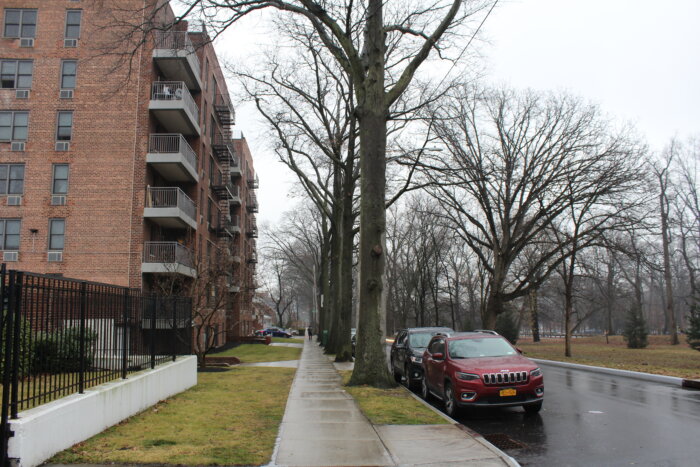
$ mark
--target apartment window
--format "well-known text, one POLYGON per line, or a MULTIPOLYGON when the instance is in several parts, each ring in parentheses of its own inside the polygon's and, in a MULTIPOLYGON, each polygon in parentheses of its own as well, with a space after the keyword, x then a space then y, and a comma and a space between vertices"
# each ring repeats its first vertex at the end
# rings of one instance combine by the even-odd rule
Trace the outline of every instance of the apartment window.
POLYGON ((208 80, 207 78, 209 73, 209 63, 208 59, 205 59, 205 70, 204 77, 203 82, 204 80, 204 88, 205 92, 207 90, 208 80))
POLYGON ((34 38, 36 33, 37 11, 36 9, 5 9, 4 24, 4 37, 15 38, 34 38))
POLYGON ((0 164, 0 195, 15 194, 23 194, 24 170, 24 164, 0 164))
POLYGON ((28 117, 29 113, 25 111, 2 111, 0 114, 0 141, 26 141, 28 130, 28 117))
POLYGON ((58 250, 64 250, 65 224, 65 219, 49 219, 49 250, 53 251, 58 250))
POLYGON ((17 219, 0 219, 0 250, 18 251, 20 243, 20 230, 21 220, 17 219))
POLYGON ((73 113, 72 111, 58 111, 56 141, 70 141, 72 137, 73 113))
POLYGON ((61 89, 74 89, 76 86, 77 62, 76 60, 63 60, 61 63, 61 80, 60 85, 61 89))
POLYGON ((212 143, 213 144, 214 144, 215 130, 216 123, 214 118, 212 115, 210 118, 210 139, 212 143))
POLYGON ((67 10, 66 18, 65 35, 65 39, 79 39, 80 35, 80 28, 82 12, 81 10, 67 10))
POLYGON ((204 100, 203 107, 203 111, 202 116, 203 114, 202 123, 202 134, 206 134, 206 126, 207 104, 206 100, 202 99, 204 100))
POLYGON ((33 62, 30 60, 2 60, 0 63, 0 75, 1 87, 7 89, 27 89, 31 88, 32 78, 33 62))
POLYGON ((67 194, 68 190, 68 184, 69 164, 54 164, 53 167, 52 190, 52 194, 57 195, 63 195, 67 194))
POLYGON ((209 175, 210 187, 214 185, 215 164, 214 158, 210 157, 210 158, 209 171, 209 175))
POLYGON ((212 76, 212 95, 216 100, 217 90, 217 84, 216 80, 214 76, 212 76))
POLYGON ((209 225, 212 225, 212 213, 213 215, 212 201, 213 200, 209 199, 207 201, 207 221, 209 225))

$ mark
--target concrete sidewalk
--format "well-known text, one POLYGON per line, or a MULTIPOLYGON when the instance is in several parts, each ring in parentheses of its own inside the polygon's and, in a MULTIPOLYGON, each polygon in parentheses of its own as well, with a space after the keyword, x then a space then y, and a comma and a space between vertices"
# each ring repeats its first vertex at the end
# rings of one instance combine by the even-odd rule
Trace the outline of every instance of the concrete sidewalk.
POLYGON ((431 466, 495 466, 518 465, 509 458, 481 438, 473 437, 455 425, 372 425, 362 413, 352 397, 342 389, 340 375, 315 341, 306 340, 297 372, 291 388, 271 465, 282 466, 408 466, 412 465, 431 466))

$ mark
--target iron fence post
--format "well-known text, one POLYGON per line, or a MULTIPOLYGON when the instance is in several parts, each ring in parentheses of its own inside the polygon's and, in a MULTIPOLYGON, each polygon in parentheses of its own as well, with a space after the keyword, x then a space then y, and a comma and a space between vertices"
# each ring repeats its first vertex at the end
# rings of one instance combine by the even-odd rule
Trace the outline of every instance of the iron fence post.
POLYGON ((173 361, 176 361, 178 336, 177 335, 178 330, 177 325, 177 304, 178 302, 176 297, 172 297, 172 309, 173 313, 172 316, 173 322, 171 338, 172 340, 172 352, 173 350, 172 357, 173 361))
POLYGON ((22 288, 24 273, 19 271, 16 274, 14 291, 15 305, 13 312, 13 332, 12 375, 11 414, 11 418, 16 419, 18 413, 19 371, 21 331, 22 288))
POLYGON ((79 349, 80 362, 79 369, 79 393, 84 394, 85 372, 85 331, 86 331, 85 327, 87 300, 86 291, 87 285, 85 281, 80 282, 80 313, 79 330, 80 334, 79 349))
POLYGON ((125 288, 124 292, 123 315, 122 350, 122 379, 127 379, 127 356, 128 334, 129 306, 130 302, 129 289, 125 288))
POLYGON ((11 340, 13 327, 14 301, 14 283, 15 275, 13 271, 9 271, 9 283, 5 286, 5 264, 2 264, 1 277, 3 323, 4 341, 4 348, 0 350, 3 352, 1 360, 2 366, 2 386, 1 431, 2 442, 0 445, 0 460, 3 466, 8 465, 7 451, 9 438, 11 435, 8 422, 9 416, 10 388, 10 378, 11 368, 9 364, 12 350, 12 342, 11 340))
POLYGON ((151 332, 150 341, 151 363, 151 369, 155 369, 155 359, 156 355, 155 344, 156 317, 156 311, 160 305, 160 297, 156 296, 154 302, 152 309, 151 320, 151 332))

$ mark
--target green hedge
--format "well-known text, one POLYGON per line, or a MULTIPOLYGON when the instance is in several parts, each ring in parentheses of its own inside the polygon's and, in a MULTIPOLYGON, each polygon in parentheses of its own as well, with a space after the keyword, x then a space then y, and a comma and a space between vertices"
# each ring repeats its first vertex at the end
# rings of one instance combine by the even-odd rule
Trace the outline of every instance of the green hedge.
MULTIPOLYGON (((32 373, 59 373, 80 371, 80 348, 81 340, 79 327, 72 327, 55 331, 51 333, 41 333, 34 342, 33 351, 32 373)), ((85 368, 89 368, 93 361, 94 344, 97 339, 97 333, 89 329, 85 329, 85 349, 86 353, 85 368)))

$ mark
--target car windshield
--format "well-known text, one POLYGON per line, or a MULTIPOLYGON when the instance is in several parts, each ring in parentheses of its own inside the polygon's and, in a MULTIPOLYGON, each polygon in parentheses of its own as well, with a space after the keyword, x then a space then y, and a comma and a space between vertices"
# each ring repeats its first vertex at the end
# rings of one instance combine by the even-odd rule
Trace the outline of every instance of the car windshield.
POLYGON ((414 348, 426 348, 430 340, 434 333, 411 333, 410 336, 410 346, 414 348))
POLYGON ((467 339, 453 340, 448 342, 448 350, 451 358, 467 358, 494 357, 516 355, 516 351, 504 338, 484 338, 480 339, 476 338, 474 339, 467 339))

